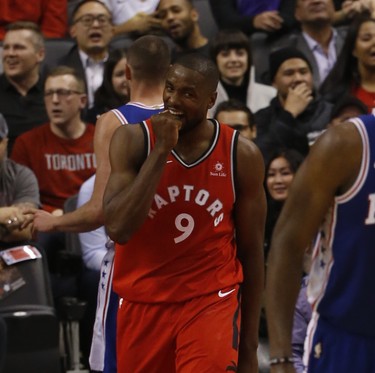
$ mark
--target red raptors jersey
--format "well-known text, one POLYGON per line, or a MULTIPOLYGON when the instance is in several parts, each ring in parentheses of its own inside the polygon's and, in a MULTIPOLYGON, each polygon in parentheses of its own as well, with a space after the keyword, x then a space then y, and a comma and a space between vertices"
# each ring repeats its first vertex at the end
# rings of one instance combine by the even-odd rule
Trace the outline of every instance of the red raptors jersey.
MULTIPOLYGON (((215 133, 211 146, 198 160, 191 164, 185 163, 174 150, 170 153, 147 218, 141 227, 125 245, 116 245, 114 279, 113 283, 114 289, 124 299, 135 302, 179 302, 230 287, 242 281, 242 268, 236 256, 236 248, 234 234, 233 211, 235 199, 234 176, 234 157, 237 139, 235 132, 227 126, 221 126, 214 121, 215 133)), ((147 121, 143 123, 148 139, 148 151, 153 150, 155 139, 151 123, 147 121)))

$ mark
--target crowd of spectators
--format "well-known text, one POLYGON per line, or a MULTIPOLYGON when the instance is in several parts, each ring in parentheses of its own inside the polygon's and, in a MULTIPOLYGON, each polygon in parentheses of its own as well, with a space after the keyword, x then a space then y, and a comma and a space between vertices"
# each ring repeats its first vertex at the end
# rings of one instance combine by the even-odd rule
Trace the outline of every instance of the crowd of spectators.
MULTIPOLYGON (((90 199, 90 193, 85 196, 84 187, 92 191, 96 166, 93 141, 96 121, 101 115, 128 102, 131 96, 130 71, 127 62, 127 49, 140 35, 151 34, 166 40, 174 58, 185 53, 201 53, 213 59, 220 73, 217 101, 209 112, 210 116, 233 127, 258 145, 264 157, 267 168, 265 184, 269 199, 269 217, 267 221, 265 252, 269 246, 272 230, 287 194, 287 189, 297 168, 319 135, 332 125, 338 125, 350 117, 372 111, 375 107, 375 21, 371 2, 363 0, 297 0, 293 1, 223 0, 161 0, 124 2, 108 0, 41 0, 34 2, 7 0, 0 3, 0 34, 3 72, 0 76, 0 176, 1 200, 0 211, 6 222, 10 216, 17 217, 18 223, 0 234, 1 241, 31 239, 31 229, 16 231, 20 223, 33 217, 29 214, 23 216, 22 210, 33 206, 61 216, 66 199, 77 194, 82 186, 80 204, 90 199), (73 46, 52 66, 44 61, 49 57, 48 41, 50 39, 72 40, 73 46), (199 13, 199 2, 208 2, 218 31, 212 39, 201 30, 207 15, 199 13), (267 57, 261 61, 255 58, 259 53, 253 40, 260 35, 264 39, 261 53, 267 57), (271 191, 277 176, 288 181, 280 187, 284 193, 271 191), (256 75, 257 68, 265 74, 256 75)), ((86 235, 81 235, 82 247, 90 247, 90 258, 83 257, 87 267, 97 272, 105 252, 105 232, 103 226, 98 233, 98 243, 86 242, 86 235)), ((40 241, 48 254, 64 243, 61 237, 35 232, 33 238, 40 241)), ((50 263, 51 271, 57 266, 50 263)))

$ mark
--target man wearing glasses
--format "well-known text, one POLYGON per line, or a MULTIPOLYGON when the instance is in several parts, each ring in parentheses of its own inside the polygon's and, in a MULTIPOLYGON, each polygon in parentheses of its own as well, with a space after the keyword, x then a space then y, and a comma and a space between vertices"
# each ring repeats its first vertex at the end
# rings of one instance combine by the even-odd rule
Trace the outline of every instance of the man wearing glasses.
POLYGON ((72 68, 60 66, 51 71, 46 80, 44 91, 44 100, 49 119, 49 123, 42 125, 23 134, 17 138, 10 157, 15 161, 30 168, 35 173, 39 185, 42 208, 56 215, 62 214, 63 204, 67 198, 77 193, 81 184, 96 171, 96 163, 93 148, 94 125, 88 125, 81 120, 80 115, 86 103, 85 85, 72 68))
POLYGON ((44 89, 44 100, 49 119, 48 123, 31 130, 18 137, 14 145, 11 157, 15 161, 28 167, 33 170, 38 180, 41 198, 42 208, 54 214, 61 214, 64 202, 69 197, 77 193, 81 184, 91 176, 96 170, 96 162, 93 149, 94 126, 83 122, 79 116, 87 101, 84 82, 71 67, 60 66, 53 69, 47 77, 44 89))
POLYGON ((84 0, 77 5, 72 14, 72 23, 70 27, 70 34, 76 41, 76 45, 70 50, 68 54, 59 60, 59 65, 63 65, 70 66, 76 69, 78 73, 86 82, 88 103, 84 117, 90 121, 94 121, 95 119, 90 111, 94 104, 94 93, 101 84, 103 79, 104 63, 108 57, 109 45, 113 35, 113 30, 111 14, 107 7, 103 3, 98 0, 84 0))

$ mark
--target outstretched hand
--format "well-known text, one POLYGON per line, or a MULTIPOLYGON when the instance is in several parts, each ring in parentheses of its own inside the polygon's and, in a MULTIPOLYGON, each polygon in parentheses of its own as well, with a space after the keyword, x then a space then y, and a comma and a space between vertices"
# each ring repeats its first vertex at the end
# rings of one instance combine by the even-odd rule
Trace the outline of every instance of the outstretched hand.
POLYGON ((47 211, 41 210, 36 210, 34 214, 34 229, 44 232, 51 232, 55 230, 55 227, 54 222, 56 218, 57 217, 47 211))

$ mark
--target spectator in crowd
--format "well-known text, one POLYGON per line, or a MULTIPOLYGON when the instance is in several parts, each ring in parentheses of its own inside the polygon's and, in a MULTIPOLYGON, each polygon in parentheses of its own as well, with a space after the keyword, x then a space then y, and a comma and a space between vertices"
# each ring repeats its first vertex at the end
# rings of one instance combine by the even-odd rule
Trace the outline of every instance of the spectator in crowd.
POLYGON ((92 110, 94 105, 94 93, 99 88, 103 81, 104 65, 109 53, 109 44, 113 35, 113 30, 111 14, 107 7, 100 0, 84 0, 78 3, 72 14, 72 24, 70 27, 70 35, 75 39, 76 44, 68 53, 59 60, 59 64, 69 66, 75 68, 80 76, 84 79, 87 89, 87 109, 84 114, 84 119, 91 122, 95 122, 95 112, 92 110))
POLYGON ((293 320, 292 339, 292 354, 294 359, 294 363, 293 363, 296 373, 302 373, 306 370, 303 362, 304 346, 307 330, 308 325, 311 319, 312 313, 312 308, 307 298, 307 294, 308 276, 304 276, 301 283, 301 286, 296 303, 293 320))
MULTIPOLYGON (((91 343, 93 336, 94 330, 93 330, 96 317, 100 319, 100 323, 104 320, 101 313, 96 316, 97 303, 102 303, 103 299, 97 297, 98 293, 98 286, 100 287, 99 294, 103 291, 103 284, 106 280, 106 276, 110 276, 110 265, 104 266, 101 272, 101 267, 107 252, 106 244, 108 240, 104 226, 102 226, 94 230, 87 232, 82 232, 78 234, 82 256, 82 270, 80 274, 79 289, 79 297, 87 303, 84 317, 80 323, 80 331, 82 336, 81 343, 82 354, 88 362, 89 358, 91 343)), ((79 208, 91 199, 95 180, 95 174, 82 184, 78 194, 77 203, 76 207, 79 208)))
POLYGON ((295 149, 303 155, 307 154, 309 150, 309 144, 328 124, 333 105, 327 102, 314 92, 311 66, 308 60, 302 52, 292 47, 285 47, 271 53, 269 62, 271 79, 278 95, 271 101, 270 106, 255 113, 255 121, 257 128, 257 143, 266 158, 269 151, 276 147, 282 147, 295 149))
POLYGON ((85 84, 73 68, 61 66, 51 71, 46 80, 44 91, 45 103, 50 122, 21 135, 16 141, 11 156, 14 160, 31 168, 35 173, 39 182, 41 196, 42 208, 57 215, 61 214, 64 202, 70 196, 77 193, 83 181, 87 180, 95 171, 96 165, 95 157, 93 153, 93 140, 94 126, 83 122, 80 118, 80 114, 86 103, 85 84))
POLYGON ((123 2, 114 0, 100 0, 107 6, 111 13, 114 26, 114 34, 116 35, 125 33, 138 36, 152 32, 161 30, 161 22, 157 15, 156 9, 159 2, 159 0, 149 0, 147 1, 131 0, 126 1, 126 7, 123 2))
POLYGON ((220 73, 220 79, 217 90, 218 94, 215 104, 209 111, 210 116, 215 112, 216 106, 228 98, 237 99, 245 104, 254 112, 268 106, 271 100, 276 94, 276 89, 270 86, 255 82, 255 72, 251 57, 250 42, 247 36, 239 30, 234 29, 232 30, 220 30, 211 44, 211 55, 217 66, 220 73))
POLYGON ((0 241, 6 242, 28 240, 32 238, 32 226, 27 224, 32 220, 32 215, 24 214, 24 209, 35 208, 39 207, 40 203, 39 198, 39 190, 36 177, 30 169, 15 162, 7 158, 8 131, 8 127, 5 118, 0 113, 0 241))
POLYGON ((348 119, 362 115, 367 114, 367 106, 363 102, 356 98, 352 96, 345 96, 337 102, 334 106, 332 110, 331 117, 330 121, 327 127, 336 126, 341 124, 347 121, 348 119))
POLYGON ((22 21, 26 21, 33 22, 39 26, 42 33, 46 38, 62 38, 66 36, 67 30, 67 0, 35 0, 31 1, 17 0, 2 0, 0 3, 0 40, 2 40, 6 32, 6 27, 13 22, 22 21))
MULTIPOLYGON (((79 233, 79 239, 81 247, 84 266, 89 270, 99 272, 101 267, 102 261, 107 251, 106 247, 106 243, 108 239, 103 225, 92 231, 79 233)), ((89 201, 92 195, 95 179, 95 175, 93 175, 81 185, 78 195, 77 208, 79 208, 87 202, 89 201)))
MULTIPOLYGON (((42 209, 56 215, 62 215, 65 199, 77 193, 82 183, 95 173, 96 163, 93 147, 94 126, 83 122, 79 117, 86 104, 86 98, 84 82, 71 67, 60 66, 51 71, 46 80, 44 91, 46 107, 50 122, 27 132, 19 137, 16 141, 11 155, 12 159, 28 167, 34 171, 39 183, 42 209)), ((38 240, 44 248, 48 258, 50 271, 55 273, 57 265, 57 252, 65 247, 64 235, 62 233, 50 234, 38 232, 38 240)))
POLYGON ((332 26, 335 12, 333 0, 324 0, 317 2, 310 0, 296 0, 295 13, 295 18, 299 21, 301 30, 287 35, 284 39, 277 43, 284 46, 293 46, 303 52, 312 67, 314 83, 315 88, 318 88, 327 76, 334 65, 341 50, 343 45, 346 33, 346 29, 336 29, 332 26))
POLYGON ((172 58, 175 59, 179 55, 192 52, 201 53, 207 56, 210 56, 210 51, 209 40, 202 33, 198 21, 199 16, 198 12, 194 6, 192 0, 160 0, 157 10, 158 10, 158 16, 161 20, 163 29, 174 42, 176 44, 176 48, 173 52, 172 58))
POLYGON ((369 113, 375 106, 375 61, 373 57, 373 44, 375 40, 375 20, 369 14, 365 14, 358 17, 350 27, 341 53, 337 62, 321 88, 322 95, 328 100, 332 102, 337 102, 337 100, 345 95, 351 95, 361 100, 368 108, 369 113))
POLYGON ((105 63, 104 68, 103 81, 100 87, 96 91, 94 96, 95 100, 94 109, 97 116, 124 104, 129 101, 129 85, 125 74, 126 58, 126 54, 124 50, 120 49, 115 49, 109 53, 108 59, 105 63))
POLYGON ((372 0, 334 0, 335 10, 334 21, 332 22, 336 25, 346 25, 351 23, 354 18, 360 14, 368 12, 373 9, 373 4, 372 0))
POLYGON ((228 125, 234 129, 238 130, 241 134, 251 140, 253 140, 256 136, 256 126, 254 120, 254 116, 250 109, 244 104, 242 102, 235 99, 231 99, 226 101, 221 102, 216 108, 214 118, 218 120, 220 123, 228 125))
POLYGON ((210 4, 213 15, 218 25, 219 29, 232 28, 237 28, 246 34, 250 35, 255 32, 263 32, 279 34, 296 26, 296 22, 293 16, 293 2, 289 0, 269 0, 265 1, 249 0, 210 0, 210 4))
POLYGON ((275 149, 269 156, 266 162, 266 174, 265 186, 267 201, 267 216, 265 228, 265 234, 264 245, 265 257, 267 258, 271 242, 272 233, 277 220, 281 211, 283 205, 288 196, 289 188, 296 172, 304 158, 300 153, 293 149, 275 149))
POLYGON ((44 40, 42 35, 37 25, 30 22, 16 22, 7 26, 7 31, 3 43, 3 52, 2 59, 4 72, 0 77, 0 111, 4 116, 8 124, 9 130, 9 151, 11 151, 14 141, 20 134, 37 126, 47 121, 47 115, 45 109, 43 97, 43 81, 40 70, 41 64, 45 57, 44 40))

